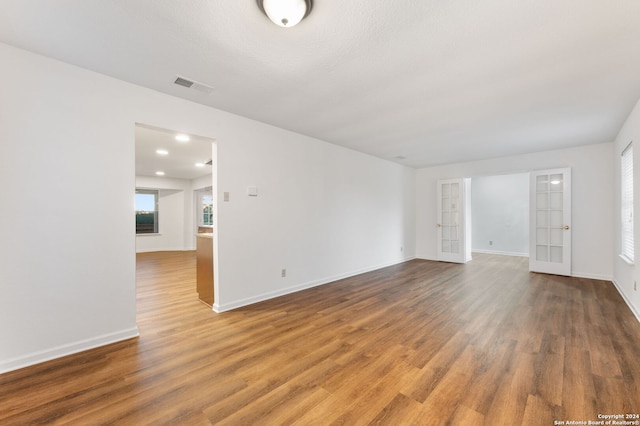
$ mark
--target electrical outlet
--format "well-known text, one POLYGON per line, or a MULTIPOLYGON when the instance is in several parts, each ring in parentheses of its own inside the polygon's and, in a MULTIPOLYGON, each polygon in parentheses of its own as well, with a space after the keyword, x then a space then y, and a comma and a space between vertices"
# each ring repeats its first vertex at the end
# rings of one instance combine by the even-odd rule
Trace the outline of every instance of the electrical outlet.
POLYGON ((634 291, 637 291, 637 283, 634 279, 634 291))
POLYGON ((223 198, 224 202, 229 202, 230 200, 230 196, 229 192, 224 192, 223 194, 223 198))
POLYGON ((492 246, 493 245, 493 241, 489 241, 489 245, 492 246))
POLYGON ((400 246, 400 251, 403 252, 403 246, 400 246))
POLYGON ((286 269, 282 269, 281 272, 281 277, 286 277, 286 269))

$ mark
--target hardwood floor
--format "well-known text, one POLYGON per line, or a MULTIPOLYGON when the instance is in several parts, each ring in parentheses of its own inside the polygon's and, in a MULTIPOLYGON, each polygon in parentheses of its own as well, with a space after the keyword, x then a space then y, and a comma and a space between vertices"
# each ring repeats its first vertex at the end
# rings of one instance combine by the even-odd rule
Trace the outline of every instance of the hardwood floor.
POLYGON ((553 425, 555 420, 598 420, 598 414, 640 413, 640 325, 610 282, 528 273, 525 258, 475 254, 472 263, 459 265, 416 260, 218 315, 197 300, 194 252, 170 252, 138 255, 138 322, 141 337, 0 375, 0 425, 57 424, 281 425, 381 424, 398 425, 553 425))

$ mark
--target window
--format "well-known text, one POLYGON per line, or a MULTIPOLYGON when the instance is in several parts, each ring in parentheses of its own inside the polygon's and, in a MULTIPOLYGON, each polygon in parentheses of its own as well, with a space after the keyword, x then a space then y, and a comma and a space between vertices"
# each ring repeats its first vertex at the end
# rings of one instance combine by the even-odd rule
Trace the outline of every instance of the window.
POLYGON ((634 234, 633 211, 633 200, 634 196, 633 185, 633 148, 631 142, 628 147, 622 152, 621 165, 621 256, 629 262, 634 262, 634 234))
POLYGON ((145 234, 158 233, 158 190, 143 190, 137 189, 135 201, 136 207, 136 234, 145 234))
POLYGON ((208 226, 213 226, 213 199, 212 195, 203 195, 201 198, 201 210, 202 208, 201 221, 202 221, 201 225, 208 226))
POLYGON ((197 226, 213 226, 213 197, 212 192, 210 187, 199 190, 196 191, 196 208, 197 226))

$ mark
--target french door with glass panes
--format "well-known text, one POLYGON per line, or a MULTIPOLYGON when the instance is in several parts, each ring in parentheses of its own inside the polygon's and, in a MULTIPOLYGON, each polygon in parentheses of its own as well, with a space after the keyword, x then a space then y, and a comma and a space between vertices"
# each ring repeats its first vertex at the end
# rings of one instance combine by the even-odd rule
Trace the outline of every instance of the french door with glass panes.
POLYGON ((571 275, 571 170, 567 168, 550 170, 536 171, 531 173, 530 198, 531 202, 530 227, 530 271, 561 275, 571 275))
POLYGON ((469 231, 470 225, 470 216, 467 211, 470 205, 469 201, 470 193, 468 190, 469 179, 447 179, 438 181, 438 203, 437 242, 438 246, 437 250, 438 260, 450 262, 462 263, 471 260, 471 251, 466 236, 469 231))

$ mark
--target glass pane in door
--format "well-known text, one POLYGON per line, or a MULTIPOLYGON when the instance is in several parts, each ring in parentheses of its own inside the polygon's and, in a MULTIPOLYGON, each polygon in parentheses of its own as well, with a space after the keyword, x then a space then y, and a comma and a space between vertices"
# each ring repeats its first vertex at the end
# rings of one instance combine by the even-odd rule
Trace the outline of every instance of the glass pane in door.
POLYGON ((442 197, 448 197, 450 194, 450 190, 451 184, 443 184, 442 187, 441 192, 442 190, 442 197))
POLYGON ((562 229, 551 229, 550 232, 550 244, 556 246, 562 246, 563 242, 563 233, 562 229))
POLYGON ((563 262, 563 184, 563 174, 537 175, 536 182, 536 259, 540 261, 559 263, 563 262))
POLYGON ((544 245, 537 245, 536 248, 536 259, 540 261, 548 261, 548 246, 544 245))
POLYGON ((544 193, 548 191, 548 175, 542 175, 537 177, 536 182, 536 192, 539 193, 544 193))
POLYGON ((458 223, 459 209, 458 211, 460 190, 458 182, 457 183, 443 184, 441 190, 441 249, 443 253, 459 253, 460 247, 460 243, 458 239, 458 223))
POLYGON ((563 259, 563 252, 562 247, 551 246, 550 249, 550 261, 554 263, 562 263, 563 259))

